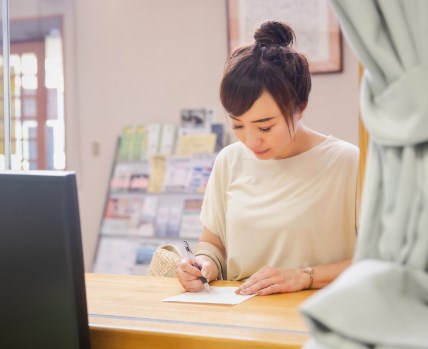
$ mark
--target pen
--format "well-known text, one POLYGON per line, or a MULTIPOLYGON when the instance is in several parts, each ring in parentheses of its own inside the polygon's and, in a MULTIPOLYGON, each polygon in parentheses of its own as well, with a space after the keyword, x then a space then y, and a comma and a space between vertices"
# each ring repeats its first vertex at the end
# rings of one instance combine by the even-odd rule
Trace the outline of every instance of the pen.
MULTIPOLYGON (((196 262, 195 256, 189 245, 187 241, 183 241, 185 249, 190 260, 192 265, 200 270, 201 270, 201 267, 197 261, 196 262)), ((202 282, 204 286, 205 290, 209 290, 209 285, 207 280, 205 277, 201 276, 200 279, 202 282)))

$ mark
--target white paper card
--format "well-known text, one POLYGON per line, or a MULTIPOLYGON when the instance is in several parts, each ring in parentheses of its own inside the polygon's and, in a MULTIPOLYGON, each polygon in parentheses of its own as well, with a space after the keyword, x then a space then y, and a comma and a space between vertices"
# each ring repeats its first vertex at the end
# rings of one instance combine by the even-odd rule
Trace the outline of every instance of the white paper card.
POLYGON ((239 295, 235 294, 237 287, 220 287, 210 286, 209 292, 204 290, 197 292, 188 292, 184 293, 174 296, 163 299, 162 301, 169 302, 177 302, 198 303, 221 304, 229 304, 231 305, 238 304, 255 296, 256 295, 239 295))

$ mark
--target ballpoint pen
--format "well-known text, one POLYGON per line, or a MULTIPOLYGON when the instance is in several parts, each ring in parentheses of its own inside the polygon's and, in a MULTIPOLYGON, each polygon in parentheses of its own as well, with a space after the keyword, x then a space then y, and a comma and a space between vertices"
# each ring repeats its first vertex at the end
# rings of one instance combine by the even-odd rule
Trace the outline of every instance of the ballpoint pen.
MULTIPOLYGON (((197 261, 196 262, 195 256, 189 245, 187 241, 183 241, 185 249, 190 260, 192 265, 200 270, 201 270, 201 267, 197 261)), ((205 277, 201 276, 200 279, 202 282, 204 286, 205 290, 209 290, 209 285, 207 280, 205 277)))

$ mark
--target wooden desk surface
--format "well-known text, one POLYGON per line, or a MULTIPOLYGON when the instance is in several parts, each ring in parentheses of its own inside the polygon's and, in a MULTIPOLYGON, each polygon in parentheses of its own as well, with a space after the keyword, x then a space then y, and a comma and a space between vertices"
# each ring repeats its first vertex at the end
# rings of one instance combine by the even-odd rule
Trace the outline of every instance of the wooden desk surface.
MULTIPOLYGON (((298 305, 315 291, 303 291, 295 293, 255 297, 236 305, 217 305, 162 302, 164 298, 184 292, 181 286, 175 278, 168 278, 141 276, 86 274, 87 297, 92 349, 103 349, 118 348, 122 349, 161 348, 167 347, 174 348, 300 348, 308 337, 307 327, 298 312, 298 305)), ((239 282, 216 281, 209 284, 217 286, 238 286, 239 282)))

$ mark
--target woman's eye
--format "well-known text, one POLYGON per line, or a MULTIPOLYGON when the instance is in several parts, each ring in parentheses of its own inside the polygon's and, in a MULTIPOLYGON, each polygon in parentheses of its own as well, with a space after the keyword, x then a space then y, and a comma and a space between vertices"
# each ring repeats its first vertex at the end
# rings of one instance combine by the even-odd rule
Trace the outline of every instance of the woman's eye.
POLYGON ((235 130, 241 129, 244 127, 241 125, 234 125, 231 127, 235 130))
POLYGON ((267 128, 259 128, 260 131, 264 133, 270 132, 272 128, 273 127, 269 127, 267 128))

